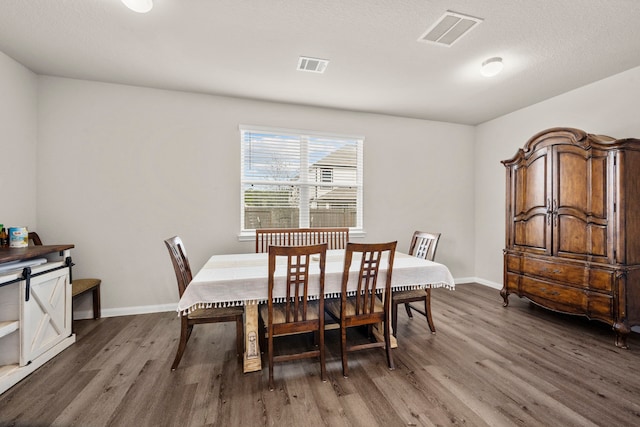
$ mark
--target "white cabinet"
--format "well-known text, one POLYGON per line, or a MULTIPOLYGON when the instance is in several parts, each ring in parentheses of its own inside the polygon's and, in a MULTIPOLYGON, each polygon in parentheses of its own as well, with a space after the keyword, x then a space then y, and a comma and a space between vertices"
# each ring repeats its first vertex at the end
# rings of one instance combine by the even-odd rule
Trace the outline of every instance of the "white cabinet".
MULTIPOLYGON (((50 250, 47 254, 40 249, 37 256, 44 256, 48 259, 46 263, 32 267, 28 270, 18 269, 0 274, 0 394, 5 391, 67 347, 75 342, 75 336, 71 332, 71 310, 70 249, 72 245, 41 246, 50 250)), ((27 250, 23 256, 27 257, 36 253, 27 250)), ((0 260, 8 253, 3 249, 0 260)))
POLYGON ((22 285, 20 289, 21 308, 20 319, 21 330, 20 339, 20 364, 24 366, 66 338, 71 334, 71 311, 67 309, 71 303, 71 289, 68 268, 55 270, 31 279, 29 301, 26 300, 26 286, 22 285))

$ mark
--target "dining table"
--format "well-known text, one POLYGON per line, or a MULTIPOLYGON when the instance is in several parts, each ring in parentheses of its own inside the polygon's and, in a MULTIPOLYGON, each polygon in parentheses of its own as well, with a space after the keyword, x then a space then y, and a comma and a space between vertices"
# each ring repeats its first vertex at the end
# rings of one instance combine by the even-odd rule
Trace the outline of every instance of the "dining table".
MULTIPOLYGON (((262 369, 258 335, 258 306, 268 301, 268 253, 245 253, 212 255, 190 282, 179 301, 177 310, 180 315, 186 315, 192 310, 200 308, 244 306, 245 348, 243 360, 243 372, 258 371, 262 369)), ((403 290, 445 287, 451 290, 455 289, 454 280, 448 268, 443 264, 419 258, 400 252, 395 252, 392 275, 392 290, 403 290)), ((341 294, 341 287, 344 264, 345 249, 327 250, 325 266, 324 298, 339 298, 341 294)), ((274 298, 276 302, 286 297, 286 264, 277 266, 274 275, 274 298)), ((309 269, 309 299, 319 299, 319 279, 320 271, 317 260, 312 257, 309 269)), ((380 293, 385 288, 388 263, 383 256, 377 286, 380 293)), ((355 279, 347 282, 355 288, 360 264, 355 256, 348 273, 355 279)), ((347 293, 354 293, 355 289, 348 288, 347 293)), ((393 342, 392 347, 398 344, 393 342)))

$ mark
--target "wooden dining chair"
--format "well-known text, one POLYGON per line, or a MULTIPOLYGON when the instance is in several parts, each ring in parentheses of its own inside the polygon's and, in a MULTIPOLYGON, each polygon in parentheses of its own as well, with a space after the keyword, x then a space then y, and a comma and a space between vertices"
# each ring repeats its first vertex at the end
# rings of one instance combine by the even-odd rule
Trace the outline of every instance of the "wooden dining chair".
POLYGON ((315 228, 272 228, 256 229, 255 240, 255 249, 256 253, 263 253, 268 252, 269 245, 284 246, 292 246, 315 245, 323 243, 327 243, 329 249, 344 249, 349 239, 349 227, 317 227, 315 228))
POLYGON ((363 243, 348 243, 346 247, 341 287, 341 299, 327 299, 325 307, 328 314, 340 324, 341 340, 341 351, 343 376, 348 377, 347 353, 376 347, 385 347, 388 365, 390 369, 395 369, 391 351, 389 319, 390 309, 392 270, 397 242, 367 244, 363 243), (347 345, 347 329, 355 326, 367 326, 369 342, 357 344, 347 345), (381 296, 377 294, 377 283, 380 275, 381 269, 386 264, 386 273, 384 290, 381 296), (384 342, 376 341, 372 334, 372 325, 381 325, 383 330, 384 342), (351 266, 354 261, 360 265, 356 276, 350 277, 351 266), (356 286, 349 290, 349 280, 357 280, 356 286))
MULTIPOLYGON (((224 307, 222 308, 197 308, 190 310, 188 314, 181 316, 181 331, 179 344, 171 370, 175 370, 178 366, 192 332, 193 326, 197 324, 227 322, 235 322, 236 326, 236 352, 240 358, 243 354, 244 326, 243 321, 244 307, 224 307)), ((181 297, 192 279, 192 274, 190 266, 183 243, 180 237, 176 236, 165 240, 165 243, 170 255, 174 269, 177 281, 179 296, 181 297)))
MULTIPOLYGON (((398 305, 404 304, 408 317, 412 319, 413 317, 411 310, 416 311, 426 317, 429 328, 434 335, 436 331, 431 312, 431 290, 428 286, 426 289, 421 289, 398 291, 392 293, 392 325, 393 335, 397 336, 397 313, 398 305), (411 302, 424 302, 424 311, 419 308, 412 305, 411 302)), ((409 254, 413 256, 431 261, 434 260, 438 244, 441 234, 418 231, 415 231, 412 237, 409 250, 409 254)))
POLYGON ((327 244, 323 244, 303 246, 269 246, 268 271, 268 303, 260 306, 260 317, 262 328, 266 327, 268 343, 269 389, 274 390, 274 363, 301 359, 318 357, 320 361, 321 373, 321 380, 325 382, 324 311, 324 281, 327 244), (274 355, 274 338, 285 335, 313 332, 318 342, 317 348, 296 353, 289 351, 283 354, 274 355), (274 288, 276 284, 276 269, 279 258, 283 264, 286 257, 286 276, 283 280, 286 291, 286 296, 282 302, 281 297, 274 296, 274 288), (319 267, 318 286, 318 300, 309 301, 310 266, 317 261, 319 267))
MULTIPOLYGON (((95 278, 83 278, 77 279, 72 277, 72 299, 89 292, 92 292, 93 312, 93 318, 98 320, 101 316, 100 289, 101 283, 101 279, 95 278)), ((37 246, 43 245, 42 240, 36 232, 28 232, 28 241, 37 246)), ((72 311, 72 321, 73 319, 73 309, 72 311)), ((73 328, 73 321, 72 323, 72 330, 73 328)))

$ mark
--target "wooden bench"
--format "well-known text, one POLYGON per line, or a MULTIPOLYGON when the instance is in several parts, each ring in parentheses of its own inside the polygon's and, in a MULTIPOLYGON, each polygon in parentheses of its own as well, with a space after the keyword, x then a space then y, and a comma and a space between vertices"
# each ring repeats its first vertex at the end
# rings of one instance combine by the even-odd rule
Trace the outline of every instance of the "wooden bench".
POLYGON ((286 246, 293 246, 312 245, 324 243, 328 243, 328 249, 344 249, 349 239, 349 227, 323 227, 321 228, 300 228, 296 229, 288 228, 274 228, 256 229, 256 253, 268 252, 269 245, 286 246))
MULTIPOLYGON (((101 318, 100 287, 101 283, 101 279, 93 278, 84 278, 80 279, 72 279, 72 299, 75 299, 75 297, 92 291, 93 305, 93 318, 97 319, 101 318)), ((28 232, 28 238, 29 242, 36 246, 42 245, 42 242, 39 236, 36 232, 28 232)), ((72 318, 73 316, 73 310, 72 312, 72 318)), ((73 322, 72 327, 73 329, 73 322)))

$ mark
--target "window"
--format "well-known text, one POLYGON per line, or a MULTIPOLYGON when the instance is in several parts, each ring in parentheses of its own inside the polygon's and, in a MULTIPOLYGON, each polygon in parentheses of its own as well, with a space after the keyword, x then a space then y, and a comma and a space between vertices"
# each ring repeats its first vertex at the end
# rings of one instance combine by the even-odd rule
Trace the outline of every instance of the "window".
POLYGON ((362 153, 364 137, 330 135, 311 132, 241 126, 241 231, 247 233, 258 228, 349 227, 357 231, 362 229, 362 153))

